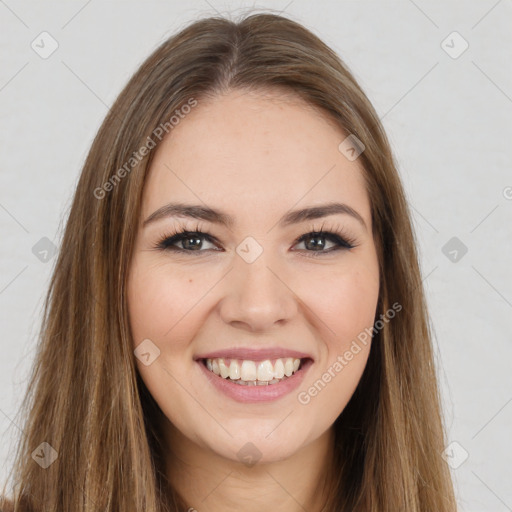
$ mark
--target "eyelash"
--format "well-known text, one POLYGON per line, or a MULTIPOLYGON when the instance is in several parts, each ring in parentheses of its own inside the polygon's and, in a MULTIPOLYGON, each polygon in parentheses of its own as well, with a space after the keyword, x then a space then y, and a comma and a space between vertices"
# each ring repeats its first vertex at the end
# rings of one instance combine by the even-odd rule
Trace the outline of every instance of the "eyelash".
MULTIPOLYGON (((293 245, 300 243, 309 238, 320 237, 329 239, 339 245, 338 247, 325 250, 315 251, 305 249, 301 251, 309 252, 311 257, 318 257, 336 251, 344 249, 349 250, 357 247, 358 243, 354 238, 346 234, 340 226, 332 230, 324 230, 323 224, 319 231, 314 229, 312 231, 302 235, 295 240, 293 245)), ((198 223, 194 230, 187 229, 182 225, 177 229, 172 232, 165 235, 155 244, 154 249, 165 251, 169 250, 184 253, 201 253, 215 249, 199 250, 188 250, 177 247, 173 244, 192 237, 202 238, 211 243, 218 243, 215 237, 201 230, 201 227, 198 223)))

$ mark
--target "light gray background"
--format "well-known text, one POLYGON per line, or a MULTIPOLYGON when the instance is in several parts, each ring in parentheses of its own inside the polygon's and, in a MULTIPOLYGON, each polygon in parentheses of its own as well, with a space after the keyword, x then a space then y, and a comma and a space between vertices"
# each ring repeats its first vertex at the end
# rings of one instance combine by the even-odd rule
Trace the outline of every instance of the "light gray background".
MULTIPOLYGON (((0 100, 1 182, 0 195, 1 259, 0 290, 1 340, 0 375, 0 454, 3 482, 18 429, 15 416, 33 357, 43 298, 56 257, 40 262, 31 249, 44 236, 59 245, 60 230, 82 165, 93 138, 108 109, 133 72, 160 42, 198 17, 229 12, 237 14, 249 7, 279 10, 308 27, 334 48, 349 66, 379 112, 392 143, 414 215, 423 272, 436 338, 436 351, 450 443, 447 458, 452 466, 461 511, 512 511, 511 464, 512 384, 509 368, 512 357, 512 271, 510 263, 512 228, 511 116, 512 112, 512 9, 511 0, 453 1, 341 1, 309 2, 300 0, 259 3, 213 0, 187 2, 170 1, 124 2, 103 0, 47 2, 0 0, 0 100), (43 30, 49 32, 60 46, 48 59, 41 58, 30 46, 43 30), (454 59, 441 44, 455 30, 469 43, 469 49, 454 59), (454 236, 469 249, 465 255, 445 255, 442 248, 454 236)), ((463 40, 451 35, 443 46, 454 55, 462 49, 463 40)))

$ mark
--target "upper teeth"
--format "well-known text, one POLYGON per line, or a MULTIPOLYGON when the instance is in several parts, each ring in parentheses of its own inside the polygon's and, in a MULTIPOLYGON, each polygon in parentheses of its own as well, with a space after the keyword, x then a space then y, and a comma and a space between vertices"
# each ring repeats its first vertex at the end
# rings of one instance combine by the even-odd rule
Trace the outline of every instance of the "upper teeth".
POLYGON ((286 376, 288 377, 298 370, 300 365, 300 359, 288 357, 290 358, 280 358, 273 361, 267 359, 261 362, 257 362, 250 360, 241 360, 220 358, 206 359, 206 365, 209 370, 223 378, 229 378, 232 380, 240 379, 244 381, 271 381, 274 379, 280 379, 286 376))

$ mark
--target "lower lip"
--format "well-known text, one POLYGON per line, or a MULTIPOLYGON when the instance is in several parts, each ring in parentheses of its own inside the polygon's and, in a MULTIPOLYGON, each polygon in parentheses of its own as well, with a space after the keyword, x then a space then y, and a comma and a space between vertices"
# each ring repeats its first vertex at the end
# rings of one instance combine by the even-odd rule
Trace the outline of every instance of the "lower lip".
POLYGON ((202 361, 197 361, 208 380, 217 390, 236 401, 244 403, 269 402, 277 400, 288 394, 294 390, 299 386, 313 362, 311 359, 307 359, 302 364, 301 368, 291 376, 281 382, 274 384, 249 386, 245 385, 236 384, 229 380, 217 375, 206 368, 202 361))

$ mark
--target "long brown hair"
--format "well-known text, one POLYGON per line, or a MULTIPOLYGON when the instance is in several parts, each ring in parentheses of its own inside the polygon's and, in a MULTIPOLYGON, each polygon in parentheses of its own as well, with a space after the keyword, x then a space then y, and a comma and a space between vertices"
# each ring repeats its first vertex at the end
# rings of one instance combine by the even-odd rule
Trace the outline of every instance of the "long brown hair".
POLYGON ((326 511, 379 512, 454 512, 456 508, 450 472, 441 455, 445 439, 429 324, 410 213, 387 137, 370 102, 340 58, 314 34, 292 19, 270 13, 249 15, 236 22, 219 16, 196 21, 160 45, 138 69, 112 106, 94 140, 79 179, 46 299, 38 351, 23 406, 22 430, 13 471, 15 511, 42 510, 49 512, 135 511, 156 512, 186 510, 186 505, 166 480, 162 456, 165 449, 157 424, 161 412, 137 373, 127 311, 126 282, 140 214, 143 187, 160 133, 172 135, 173 116, 181 119, 184 108, 232 89, 268 90, 277 88, 299 96, 335 122, 347 134, 354 134, 365 146, 361 159, 371 204, 373 233, 379 257, 381 282, 377 318, 397 302, 403 309, 374 335, 368 362, 355 393, 335 423, 336 443, 335 463, 326 511), (44 442, 54 449, 58 459, 44 470, 30 455, 44 442))

